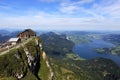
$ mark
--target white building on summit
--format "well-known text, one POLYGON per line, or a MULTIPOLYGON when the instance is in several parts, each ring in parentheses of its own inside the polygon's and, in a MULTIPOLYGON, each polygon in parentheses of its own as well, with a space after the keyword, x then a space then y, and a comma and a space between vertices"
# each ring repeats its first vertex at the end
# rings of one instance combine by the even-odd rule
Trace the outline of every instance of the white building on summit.
POLYGON ((17 45, 16 44, 21 42, 21 39, 19 38, 11 38, 8 40, 8 44, 9 43, 13 45, 17 45))

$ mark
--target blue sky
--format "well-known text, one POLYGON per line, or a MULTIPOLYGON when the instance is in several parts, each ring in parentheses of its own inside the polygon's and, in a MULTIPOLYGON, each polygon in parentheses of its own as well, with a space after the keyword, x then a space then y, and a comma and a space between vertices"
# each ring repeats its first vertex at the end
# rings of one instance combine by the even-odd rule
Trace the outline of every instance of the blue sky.
POLYGON ((16 29, 21 29, 30 28, 38 30, 38 29, 41 30, 120 30, 120 0, 0 0, 0 29, 6 28, 5 29, 11 28, 16 29))

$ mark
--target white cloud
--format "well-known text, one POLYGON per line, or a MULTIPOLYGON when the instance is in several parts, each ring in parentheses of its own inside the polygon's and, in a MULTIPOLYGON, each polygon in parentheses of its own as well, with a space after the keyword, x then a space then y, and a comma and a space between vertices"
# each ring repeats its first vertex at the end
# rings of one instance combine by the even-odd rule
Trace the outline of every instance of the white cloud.
POLYGON ((62 6, 62 8, 60 8, 60 11, 64 13, 71 14, 75 12, 75 11, 79 9, 79 7, 75 6, 71 6, 73 5, 69 6, 62 6))
POLYGON ((6 6, 0 5, 0 9, 12 9, 10 7, 6 6))
MULTIPOLYGON (((71 2, 70 0, 64 1, 62 0, 59 7, 59 10, 55 12, 51 13, 49 13, 37 10, 31 10, 31 9, 23 13, 26 13, 22 16, 7 16, 4 14, 0 14, 1 21, 0 22, 0 28, 5 27, 12 27, 16 28, 14 26, 21 28, 25 28, 30 27, 38 29, 43 29, 50 30, 55 29, 59 30, 61 29, 68 30, 66 29, 73 30, 108 30, 120 30, 120 12, 120 8, 119 3, 120 5, 120 0, 116 0, 116 2, 112 0, 110 0, 110 2, 107 0, 102 0, 101 3, 98 4, 97 2, 93 4, 94 0, 82 0, 75 2, 71 2), (87 4, 92 3, 93 3, 90 8, 86 9, 83 5, 87 3, 87 4), (86 15, 89 15, 89 17, 87 16, 86 18, 86 15), (82 16, 79 16, 80 15, 82 16)), ((44 1, 53 2, 57 0, 55 0, 46 0, 44 1)))
POLYGON ((97 0, 96 2, 93 0, 81 0, 76 2, 72 2, 68 1, 70 2, 65 2, 61 3, 59 9, 62 13, 69 14, 76 14, 81 15, 81 13, 90 14, 92 16, 99 17, 97 16, 101 17, 105 17, 106 18, 108 16, 113 17, 117 16, 115 17, 120 17, 120 13, 119 15, 120 11, 120 0, 115 0, 117 1, 113 0, 101 0, 98 4, 97 0), (87 3, 93 3, 90 8, 84 8, 86 7, 83 5, 87 3))
POLYGON ((74 2, 76 1, 69 1, 71 0, 65 2, 61 2, 59 10, 64 13, 66 13, 71 14, 76 12, 76 11, 81 9, 82 5, 84 5, 84 4, 93 2, 95 0, 82 0, 78 1, 74 2))
MULTIPOLYGON (((95 3, 92 9, 93 10, 98 14, 101 15, 99 14, 103 15, 106 15, 112 17, 110 18, 117 16, 115 17, 120 17, 120 13, 119 15, 120 11, 120 0, 115 0, 117 1, 112 0, 108 1, 106 0, 102 0, 102 3, 101 4, 97 4, 95 3), (105 4, 107 5, 102 5, 105 4)), ((107 16, 105 16, 105 17, 106 17, 107 16)))
POLYGON ((9 16, 10 17, 5 17, 5 14, 4 17, 0 16, 2 20, 1 22, 0 20, 0 26, 1 26, 0 28, 5 27, 11 27, 18 28, 22 28, 22 29, 31 27, 32 28, 43 30, 54 30, 52 29, 61 30, 69 30, 67 29, 72 30, 97 30, 101 29, 99 30, 107 29, 105 30, 110 29, 110 30, 115 29, 113 30, 118 29, 116 30, 120 29, 118 26, 120 25, 120 24, 112 19, 107 20, 107 19, 102 18, 100 19, 93 17, 87 18, 89 17, 83 18, 79 18, 65 17, 61 17, 61 15, 58 16, 58 15, 49 14, 44 12, 39 12, 33 15, 16 16, 15 17, 9 16), (116 27, 111 27, 114 26, 116 27))
POLYGON ((8 4, 1 2, 0 3, 0 10, 8 10, 12 9, 13 6, 11 6, 8 4))
POLYGON ((81 0, 77 2, 73 2, 72 5, 83 5, 84 4, 93 2, 95 0, 81 0))

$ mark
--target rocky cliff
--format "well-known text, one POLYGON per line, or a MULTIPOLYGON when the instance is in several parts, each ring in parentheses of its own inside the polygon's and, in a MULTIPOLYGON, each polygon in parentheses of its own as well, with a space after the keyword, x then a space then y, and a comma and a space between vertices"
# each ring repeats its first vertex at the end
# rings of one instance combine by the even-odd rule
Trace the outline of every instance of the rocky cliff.
MULTIPOLYGON (((52 74, 52 70, 49 64, 49 61, 47 60, 45 51, 43 51, 41 39, 40 41, 40 38, 35 37, 35 38, 30 39, 23 42, 16 47, 12 49, 7 53, 1 56, 0 57, 0 79, 7 80, 12 80, 16 79, 21 80, 41 80, 41 77, 42 76, 40 71, 44 66, 45 68, 46 73, 50 73, 49 75, 45 75, 47 79, 48 78, 50 79, 48 80, 52 80, 53 72, 52 74), (49 76, 50 74, 51 76, 49 76)), ((42 79, 42 80, 46 80, 44 79, 42 79)), ((42 74, 44 74, 43 72, 42 74)))

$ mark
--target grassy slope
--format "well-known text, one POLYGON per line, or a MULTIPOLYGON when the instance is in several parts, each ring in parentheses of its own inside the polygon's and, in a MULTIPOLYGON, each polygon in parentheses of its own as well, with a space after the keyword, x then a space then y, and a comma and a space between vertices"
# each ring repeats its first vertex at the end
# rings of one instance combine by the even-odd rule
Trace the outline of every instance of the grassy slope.
POLYGON ((75 60, 67 58, 65 59, 66 58, 51 57, 50 59, 51 65, 53 69, 55 75, 54 76, 54 80, 119 80, 120 78, 120 69, 115 63, 110 60, 101 58, 97 58, 92 60, 75 60))
MULTIPOLYGON (((27 73, 24 78, 21 79, 24 80, 35 80, 36 78, 31 72, 28 67, 27 60, 27 56, 26 58, 25 52, 24 52, 22 47, 21 47, 17 49, 14 49, 8 52, 7 54, 0 56, 0 80, 16 80, 15 76, 14 78, 16 72, 21 72, 21 73, 23 72, 24 74, 24 71, 27 71, 27 73), (20 55, 20 59, 17 59, 15 56, 16 53, 19 53, 20 55)), ((41 64, 39 73, 38 73, 40 78, 43 80, 47 80, 47 77, 46 77, 48 74, 48 69, 46 65, 45 60, 44 62, 41 58, 40 64, 41 64)), ((36 52, 35 43, 34 39, 30 41, 24 46, 27 47, 29 51, 32 55, 33 56, 34 56, 36 52)), ((41 39, 40 42, 41 44, 41 39)))
POLYGON ((41 63, 40 61, 41 65, 41 67, 38 74, 40 76, 41 80, 48 80, 49 74, 49 70, 45 62, 45 60, 41 59, 41 63))

